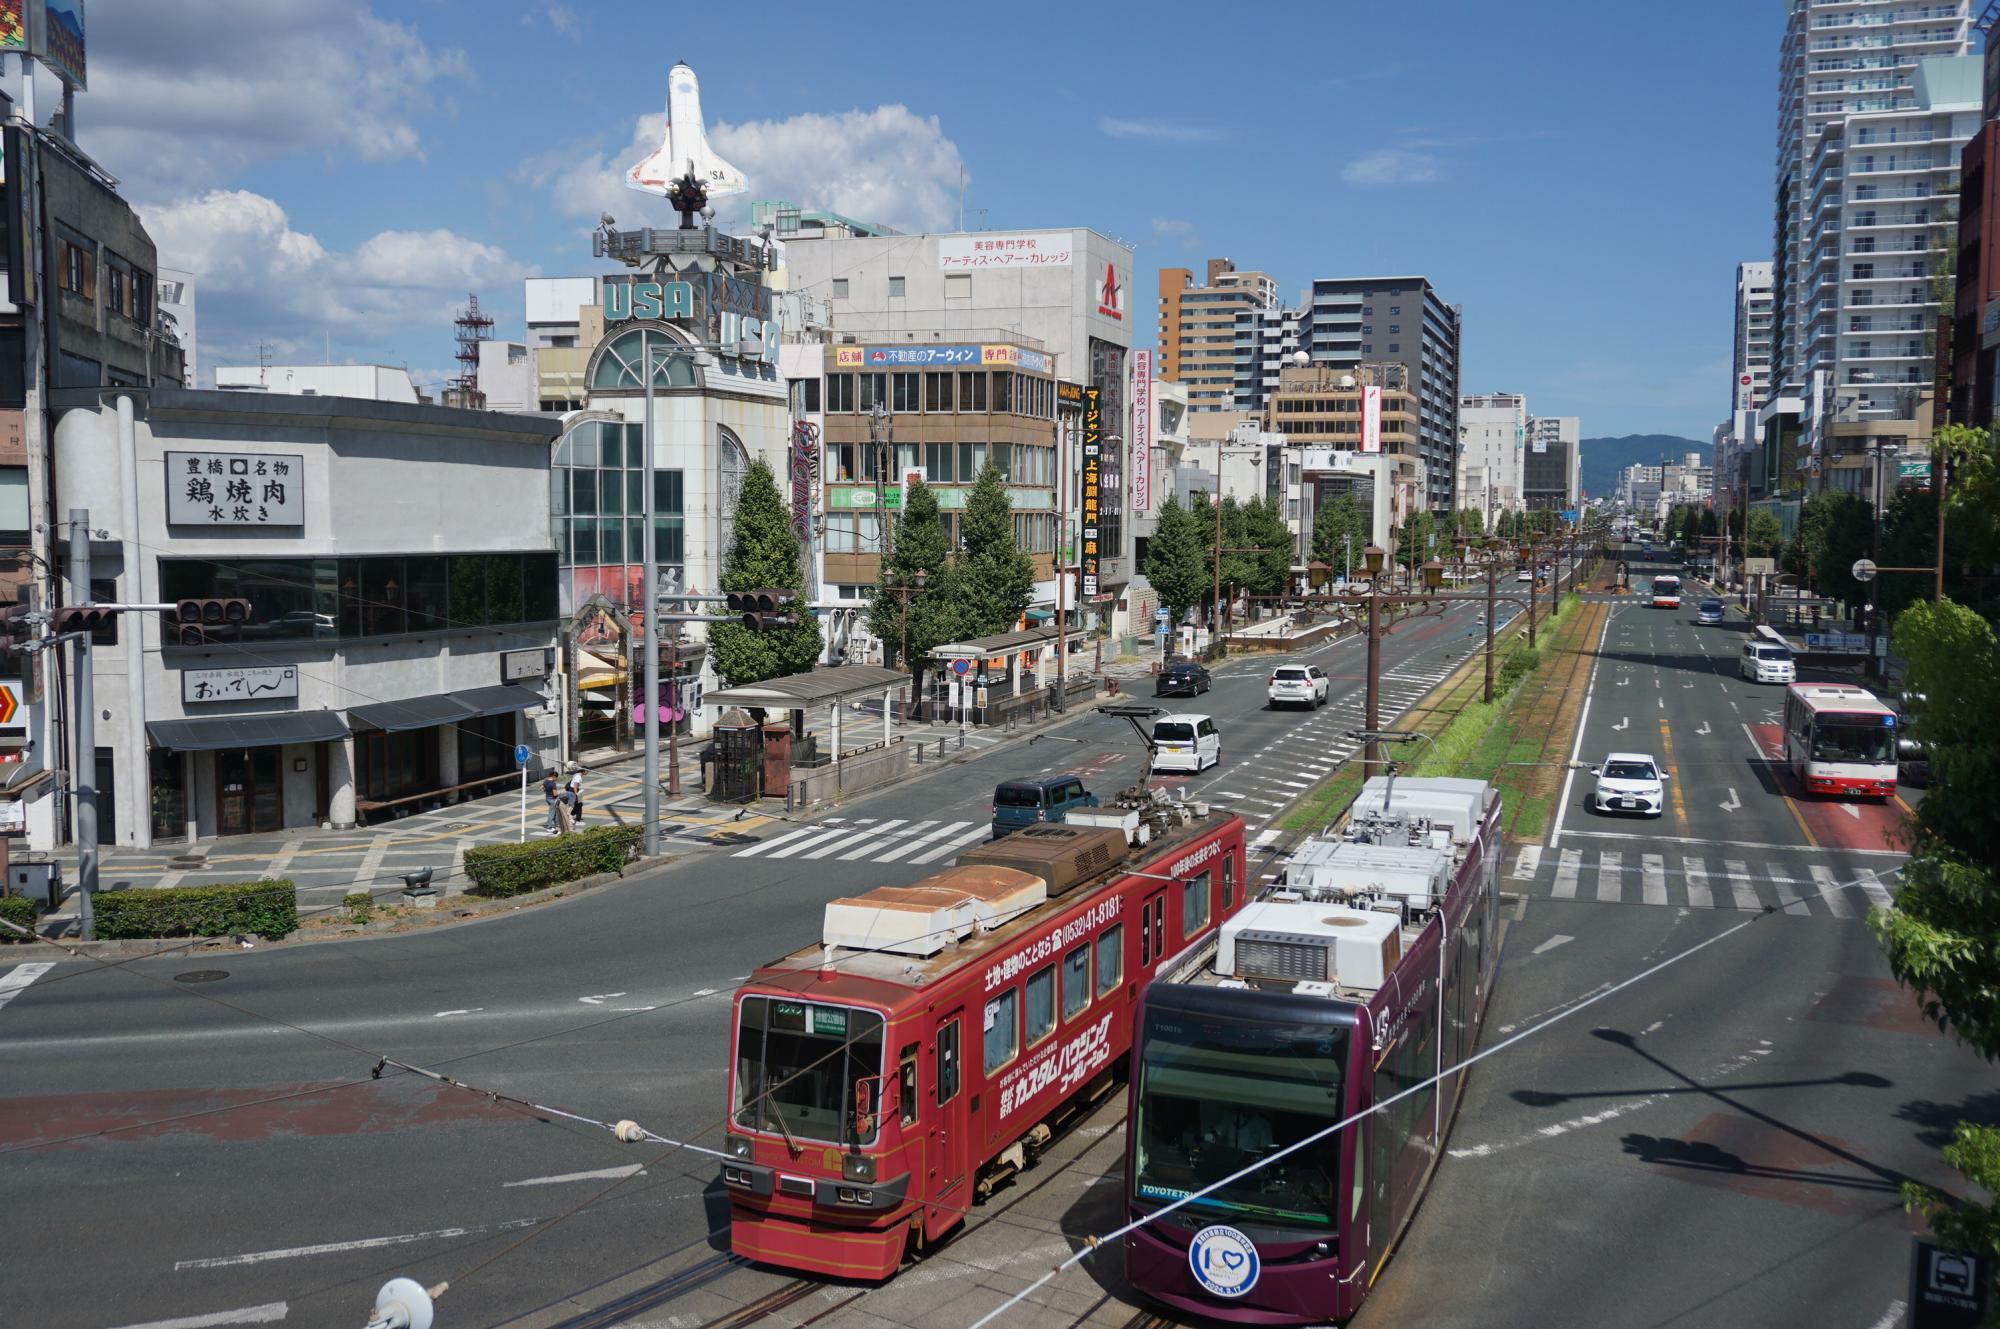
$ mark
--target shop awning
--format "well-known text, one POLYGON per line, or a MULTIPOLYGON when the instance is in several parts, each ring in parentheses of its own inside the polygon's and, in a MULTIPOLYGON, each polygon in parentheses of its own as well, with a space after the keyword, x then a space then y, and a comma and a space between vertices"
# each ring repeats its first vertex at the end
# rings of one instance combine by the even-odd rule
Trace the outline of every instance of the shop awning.
POLYGON ((347 708, 348 721, 356 727, 395 732, 426 728, 470 718, 475 712, 468 711, 459 701, 461 694, 446 693, 388 702, 373 703, 347 708))
POLYGON ((458 718, 479 717, 544 705, 546 700, 544 694, 530 687, 515 685, 493 685, 459 692, 452 695, 465 709, 467 714, 458 718))
POLYGON ((901 672, 875 666, 853 665, 819 669, 733 686, 705 694, 701 704, 712 707, 739 706, 749 708, 791 710, 840 703, 853 698, 876 695, 909 684, 909 677, 901 672))
POLYGON ((342 740, 350 731, 339 714, 325 710, 278 713, 205 717, 185 719, 149 721, 145 728, 155 747, 182 752, 342 740))
POLYGON ((1027 619, 1033 623, 1044 623, 1053 620, 1055 613, 1051 610, 1036 608, 1029 608, 1026 612, 1027 619))

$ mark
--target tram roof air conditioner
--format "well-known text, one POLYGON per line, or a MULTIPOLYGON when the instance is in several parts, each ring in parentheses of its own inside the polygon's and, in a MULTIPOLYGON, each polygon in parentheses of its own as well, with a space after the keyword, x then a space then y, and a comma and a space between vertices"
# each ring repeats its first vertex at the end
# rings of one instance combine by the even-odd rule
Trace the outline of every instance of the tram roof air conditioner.
POLYGON ((1401 929, 1396 916, 1321 903, 1261 900, 1250 904, 1222 927, 1216 963, 1217 975, 1294 988, 1301 983, 1334 983, 1346 989, 1378 990, 1401 954, 1401 929))

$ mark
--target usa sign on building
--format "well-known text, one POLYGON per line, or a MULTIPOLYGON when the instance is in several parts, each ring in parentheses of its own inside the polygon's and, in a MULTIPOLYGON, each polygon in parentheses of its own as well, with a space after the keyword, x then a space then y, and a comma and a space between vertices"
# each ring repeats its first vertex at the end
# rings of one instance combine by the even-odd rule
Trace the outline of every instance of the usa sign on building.
POLYGON ((1152 423, 1151 386, 1152 351, 1136 350, 1133 354, 1131 477, 1131 502, 1134 515, 1143 515, 1150 507, 1150 476, 1152 423))

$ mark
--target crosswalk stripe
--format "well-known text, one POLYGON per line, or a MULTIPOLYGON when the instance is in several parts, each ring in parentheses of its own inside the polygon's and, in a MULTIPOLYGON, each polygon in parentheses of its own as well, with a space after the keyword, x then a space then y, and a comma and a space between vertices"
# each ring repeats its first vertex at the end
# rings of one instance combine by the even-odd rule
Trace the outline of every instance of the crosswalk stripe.
POLYGON ((1598 873, 1597 899, 1601 902, 1619 902, 1622 897, 1622 852, 1607 851, 1600 854, 1598 873))
MULTIPOLYGON (((902 840, 936 823, 930 819, 916 823, 899 832, 889 835, 872 834, 861 843, 840 853, 837 861, 852 861, 866 857, 881 847, 885 840, 902 840)), ((900 825, 899 821, 872 828, 877 834, 891 825, 900 825)))
POLYGON ((1649 905, 1664 905, 1668 902, 1665 878, 1665 869, 1663 856, 1655 854, 1643 854, 1642 859, 1642 900, 1649 905))
POLYGON ((1845 918, 1853 916, 1853 909, 1846 897, 1846 888, 1842 886, 1831 868, 1825 865, 1815 864, 1810 869, 1817 891, 1817 898, 1824 902, 1829 912, 1835 917, 1845 918))
POLYGON ((1522 846, 1513 869, 1510 874, 1512 878, 1522 880, 1532 880, 1539 870, 1542 846, 1531 844, 1522 846))
POLYGON ((1682 860, 1689 906, 1696 908, 1713 908, 1713 900, 1708 881, 1708 875, 1705 861, 1699 858, 1686 857, 1682 860))
POLYGON ((809 836, 816 835, 820 829, 816 827, 809 827, 793 831, 738 851, 733 857, 752 857, 761 855, 781 845, 809 836))
POLYGON ((810 837, 787 845, 767 855, 772 859, 781 859, 788 858, 807 848, 849 835, 853 828, 848 826, 841 826, 829 830, 819 829, 810 837))
POLYGON ((969 844, 984 838, 989 834, 989 828, 985 826, 978 826, 964 834, 948 840, 938 847, 916 856, 910 860, 912 864, 925 864, 954 853, 969 844))
POLYGON ((1574 849, 1561 850, 1552 896, 1559 899, 1574 899, 1577 895, 1582 852, 1574 849))
POLYGON ((964 821, 953 821, 939 825, 936 829, 908 839, 902 844, 876 857, 873 861, 880 863, 894 862, 941 839, 961 832, 970 824, 964 821))
POLYGON ((1747 865, 1744 861, 1731 859, 1724 862, 1725 872, 1730 880, 1731 888, 1736 907, 1741 910, 1754 911, 1761 909, 1762 904, 1750 880, 1747 865))
POLYGON ((1856 874, 1864 894, 1871 903, 1879 907, 1888 908, 1893 902, 1891 895, 1883 885, 1877 874, 1871 869, 1860 869, 1856 874))
POLYGON ((1808 914, 1809 910, 1805 902, 1793 888, 1798 883, 1776 864, 1770 864, 1765 868, 1772 883, 1780 904, 1787 914, 1800 915, 1808 914))
POLYGON ((839 851, 849 849, 860 843, 880 843, 893 828, 904 824, 904 819, 894 819, 867 826, 852 833, 846 838, 814 849, 802 857, 809 860, 822 859, 839 851))

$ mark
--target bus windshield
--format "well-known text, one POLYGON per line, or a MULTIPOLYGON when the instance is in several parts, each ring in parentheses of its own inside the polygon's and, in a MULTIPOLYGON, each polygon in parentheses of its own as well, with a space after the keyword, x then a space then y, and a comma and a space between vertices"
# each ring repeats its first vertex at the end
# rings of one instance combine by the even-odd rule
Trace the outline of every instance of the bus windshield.
POLYGON ((1883 723, 1884 716, 1852 714, 1823 714, 1815 718, 1810 760, 1823 763, 1889 764, 1895 760, 1896 729, 1883 723))
MULTIPOLYGON (((1149 1012, 1143 1038, 1135 1138, 1134 1196, 1143 1200, 1179 1200, 1340 1119, 1347 1030, 1192 1017, 1175 1012, 1149 1012)), ((1322 1227, 1334 1225, 1338 1137, 1331 1137, 1275 1161, 1191 1205, 1322 1227)))
POLYGON ((740 1005, 734 1092, 734 1121, 743 1128, 779 1132, 791 1140, 803 1138, 839 1144, 866 1145, 875 1139, 879 1111, 858 1124, 854 1116, 855 1082, 874 1076, 867 1102, 878 1100, 882 1067, 882 1017, 877 1013, 850 1007, 748 995, 740 1005))
POLYGON ((1679 578, 1674 576, 1660 576, 1653 579, 1652 584, 1652 591, 1657 594, 1678 594, 1681 589, 1681 582, 1679 578))

